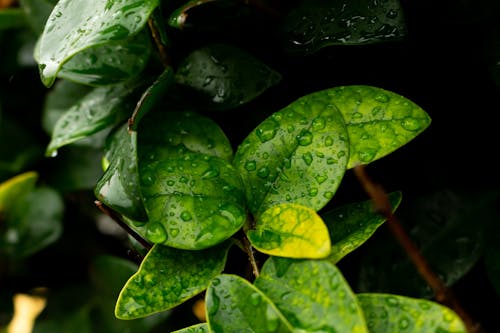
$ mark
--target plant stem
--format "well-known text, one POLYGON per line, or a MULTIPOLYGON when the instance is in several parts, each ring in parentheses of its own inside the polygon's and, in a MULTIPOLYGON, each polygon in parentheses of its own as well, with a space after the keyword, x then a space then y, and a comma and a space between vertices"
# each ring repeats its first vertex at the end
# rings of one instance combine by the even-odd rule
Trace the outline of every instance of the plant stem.
POLYGON ((148 20, 148 25, 158 50, 162 64, 166 68, 170 66, 170 58, 168 54, 166 45, 162 42, 158 28, 157 24, 156 23, 152 17, 151 16, 148 20))
POLYGON ((255 277, 258 277, 260 274, 257 262, 255 258, 253 247, 246 236, 244 236, 243 239, 243 248, 246 253, 247 253, 252 269, 253 273, 255 277))
POLYGON ((95 203, 95 205, 105 214, 108 216, 127 232, 129 234, 145 248, 149 251, 152 247, 150 243, 149 243, 140 236, 125 223, 124 223, 119 215, 101 202, 101 201, 97 200, 93 202, 95 203))
POLYGON ((374 209, 387 219, 387 224, 392 234, 403 248, 421 276, 433 290, 437 301, 449 307, 457 313, 461 318, 469 333, 475 333, 484 332, 481 327, 463 308, 454 294, 433 271, 427 261, 402 226, 394 214, 389 200, 387 194, 381 186, 375 183, 369 178, 362 165, 357 165, 354 169, 355 174, 362 186, 373 202, 374 209))

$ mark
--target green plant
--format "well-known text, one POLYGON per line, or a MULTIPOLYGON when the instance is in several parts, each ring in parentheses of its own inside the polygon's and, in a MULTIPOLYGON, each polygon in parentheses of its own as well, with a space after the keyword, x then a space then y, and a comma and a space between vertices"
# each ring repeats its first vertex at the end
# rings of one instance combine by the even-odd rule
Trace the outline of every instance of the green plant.
MULTIPOLYGON (((128 244, 142 257, 139 268, 127 266, 121 274, 128 279, 115 302, 115 316, 122 320, 136 320, 167 312, 203 294, 207 321, 175 332, 353 332, 435 331, 466 332, 463 320, 452 309, 428 299, 387 292, 355 292, 336 264, 371 238, 403 200, 402 191, 369 193, 369 199, 339 204, 333 201, 346 173, 388 156, 421 134, 432 123, 428 114, 417 104, 397 92, 366 84, 329 85, 328 81, 319 88, 273 95, 291 77, 280 72, 277 56, 292 62, 333 47, 358 47, 398 42, 407 36, 402 5, 397 1, 359 1, 346 3, 322 1, 298 1, 274 6, 264 1, 74 1, 53 1, 19 1, 37 35, 33 52, 42 82, 50 90, 44 102, 44 128, 50 135, 44 157, 55 157, 67 147, 90 147, 102 166, 92 187, 97 206, 129 231, 128 244), (283 41, 266 54, 257 40, 245 35, 240 39, 221 34, 229 26, 242 34, 255 21, 273 33, 267 48, 276 40, 283 41), (253 273, 234 265, 230 257, 246 254, 253 273), (207 38, 206 31, 221 38, 207 38)), ((41 235, 43 241, 22 239, 38 246, 31 248, 17 242, 3 246, 11 256, 27 257, 60 236, 61 199, 52 188, 35 189, 37 175, 31 171, 5 182, 0 186, 0 208, 12 238, 18 220, 30 220, 35 213, 23 207, 50 200, 57 203, 46 203, 51 236, 41 235)), ((106 264, 96 264, 103 273, 95 280, 101 291, 106 264)), ((108 293, 107 302, 116 294, 108 293)))

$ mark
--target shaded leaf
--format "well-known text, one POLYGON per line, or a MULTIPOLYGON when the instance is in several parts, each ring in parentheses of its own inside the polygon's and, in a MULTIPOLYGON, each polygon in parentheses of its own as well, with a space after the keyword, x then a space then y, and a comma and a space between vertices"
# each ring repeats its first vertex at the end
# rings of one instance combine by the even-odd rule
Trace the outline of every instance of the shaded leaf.
POLYGON ((286 257, 291 258, 323 258, 329 255, 331 246, 327 228, 321 219, 314 210, 301 205, 284 203, 274 206, 265 211, 261 214, 256 222, 255 229, 247 231, 248 238, 253 246, 258 250, 269 255, 286 257))
MULTIPOLYGON (((320 215, 327 226, 332 244, 332 248, 328 260, 335 264, 346 255, 353 251, 364 243, 373 235, 377 228, 385 222, 386 218, 373 210, 373 202, 371 200, 362 202, 349 204, 337 208, 320 215)), ((394 211, 400 203, 402 195, 401 192, 394 192, 389 194, 388 198, 394 211)))
POLYGON ((54 7, 54 5, 48 1, 44 0, 18 0, 25 15, 27 23, 28 23, 36 34, 37 35, 41 34, 48 19, 54 7))
POLYGON ((138 33, 144 26, 150 14, 159 4, 159 0, 152 0, 140 1, 136 0, 114 1, 98 0, 90 2, 84 1, 61 0, 55 6, 48 20, 40 39, 39 52, 39 66, 41 79, 44 85, 48 87, 52 86, 58 73, 65 62, 78 53, 90 47, 105 44, 111 41, 123 40, 138 33))
POLYGON ((265 294, 252 285, 246 280, 236 275, 225 274, 217 276, 212 280, 206 294, 207 320, 211 332, 215 333, 252 332, 265 332, 286 333, 293 332, 293 329, 287 321, 265 294))
POLYGON ((407 36, 403 10, 398 0, 389 0, 383 1, 369 0, 347 1, 310 0, 301 2, 291 10, 285 18, 282 29, 286 48, 290 53, 303 54, 312 53, 330 45, 352 45, 369 44, 400 40, 407 36))
POLYGON ((326 91, 332 103, 337 107, 342 114, 349 134, 350 150, 349 161, 347 167, 352 168, 359 163, 367 164, 383 157, 404 145, 424 131, 430 124, 431 120, 427 113, 414 103, 404 97, 392 92, 377 87, 355 85, 337 87, 326 91))
POLYGON ((309 207, 317 211, 329 202, 336 191, 345 172, 349 153, 349 141, 342 116, 330 97, 329 90, 302 97, 268 118, 252 131, 238 147, 233 163, 241 175, 245 185, 248 207, 253 214, 257 215, 274 205, 285 202, 294 203, 309 207))
POLYGON ((26 22, 24 14, 22 10, 18 8, 9 8, 5 9, 0 9, 0 31, 10 29, 21 28, 25 26, 26 22))
POLYGON ((123 288, 116 303, 115 314, 118 319, 133 319, 147 316, 157 312, 168 310, 182 303, 206 289, 213 278, 223 271, 225 264, 228 250, 232 243, 228 241, 216 247, 200 251, 189 251, 179 250, 160 245, 155 245, 144 259, 139 269, 128 281, 123 288))
POLYGON ((356 295, 364 313, 371 333, 400 332, 422 333, 433 332, 466 333, 467 331, 463 323, 458 315, 450 309, 438 303, 426 300, 388 294, 364 293, 356 295))
POLYGON ((245 51, 230 45, 220 44, 211 44, 193 51, 179 64, 176 74, 176 81, 195 93, 196 98, 202 101, 205 107, 218 109, 230 109, 246 103, 256 98, 266 90, 280 81, 281 75, 245 51))
POLYGON ((189 327, 188 327, 178 330, 171 332, 174 333, 210 333, 210 331, 209 327, 207 323, 202 323, 200 324, 193 325, 189 327))
POLYGON ((354 294, 339 270, 331 263, 321 260, 297 260, 282 258, 270 257, 265 263, 259 276, 255 281, 255 286, 264 292, 277 306, 294 328, 309 332, 368 332, 363 314, 354 294))
POLYGON ((37 320, 32 333, 63 333, 67 332, 78 333, 93 333, 92 324, 90 311, 88 307, 81 307, 81 308, 71 312, 66 312, 64 315, 54 319, 49 317, 48 319, 37 320))
POLYGON ((24 199, 35 187, 36 183, 38 179, 38 173, 34 171, 30 171, 15 176, 1 183, 0 184, 0 215, 4 216, 6 214, 16 206, 18 202, 24 199))

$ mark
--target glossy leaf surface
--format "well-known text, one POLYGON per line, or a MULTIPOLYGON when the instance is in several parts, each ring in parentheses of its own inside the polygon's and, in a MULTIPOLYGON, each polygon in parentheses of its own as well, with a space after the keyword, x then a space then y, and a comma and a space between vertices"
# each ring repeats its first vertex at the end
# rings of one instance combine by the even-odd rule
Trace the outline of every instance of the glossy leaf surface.
POLYGON ((224 274, 213 279, 206 294, 207 320, 211 333, 256 332, 290 333, 294 330, 265 294, 251 284, 246 280, 236 275, 224 274))
POLYGON ((399 40, 405 37, 407 33, 402 8, 398 0, 388 0, 384 1, 370 0, 347 1, 309 0, 300 2, 297 6, 289 12, 283 23, 285 46, 290 53, 303 54, 312 53, 322 48, 332 45, 355 45, 376 43, 399 40))
POLYGON ((263 291, 276 305, 292 325, 295 328, 304 332, 354 332, 359 333, 368 332, 363 314, 355 296, 339 270, 329 262, 321 260, 297 260, 282 258, 270 257, 265 263, 258 278, 255 282, 256 287, 263 291))
POLYGON ((159 0, 151 0, 141 1, 135 0, 113 1, 100 0, 92 1, 81 1, 61 0, 55 6, 48 20, 40 39, 39 52, 39 66, 41 79, 45 86, 51 87, 63 64, 76 54, 90 47, 106 44, 112 41, 123 40, 139 32, 144 26, 150 14, 159 4, 159 0))
MULTIPOLYGON (((372 236, 379 226, 385 222, 385 217, 373 210, 373 202, 371 200, 363 202, 348 204, 329 211, 321 215, 328 228, 330 237, 332 244, 332 248, 328 260, 335 264, 345 256, 360 246, 372 236)), ((392 192, 388 198, 394 211, 399 204, 402 196, 401 192, 392 192)))
POLYGON ((341 112, 345 122, 349 137, 350 145, 349 161, 347 167, 351 168, 358 164, 367 164, 383 157, 404 145, 421 133, 429 126, 431 119, 425 111, 413 102, 397 94, 377 87, 353 85, 337 87, 317 94, 327 93, 331 101, 341 112))
POLYGON ((109 145, 106 150, 106 158, 109 162, 109 166, 97 183, 94 190, 96 197, 103 203, 119 213, 138 221, 147 222, 147 215, 143 205, 139 184, 138 168, 137 163, 137 132, 128 133, 126 123, 115 131, 110 139, 109 145))
POLYGON ((194 325, 188 327, 178 330, 171 332, 174 333, 210 333, 209 327, 207 323, 203 323, 194 325))
POLYGON ((179 66, 176 73, 176 81, 195 93, 196 97, 204 102, 204 106, 211 108, 222 109, 233 108, 253 100, 270 87, 278 83, 282 76, 252 55, 243 50, 230 45, 220 44, 211 44, 195 50, 184 59, 179 66))
POLYGON ((343 119, 341 114, 329 96, 328 91, 302 97, 268 118, 246 137, 238 148, 233 163, 241 174, 245 184, 247 200, 250 211, 257 215, 274 205, 286 202, 299 204, 319 211, 333 196, 345 172, 349 153, 349 141, 343 119))
POLYGON ((179 250, 160 245, 155 245, 144 259, 136 273, 131 277, 123 288, 118 298, 115 310, 116 317, 120 319, 131 319, 143 317, 175 307, 206 289, 213 278, 223 271, 226 260, 227 252, 231 244, 229 241, 216 247, 200 251, 189 251, 179 250))
POLYGON ((467 331, 463 323, 458 315, 450 309, 438 303, 426 300, 388 294, 365 293, 356 295, 364 313, 371 333, 400 332, 419 333, 438 332, 461 333, 466 333, 467 331))
POLYGON ((321 218, 317 215, 315 211, 307 207, 295 204, 280 204, 270 208, 260 215, 256 222, 255 229, 249 230, 247 233, 248 238, 253 246, 261 252, 269 255, 286 257, 291 258, 323 258, 329 255, 331 247, 330 239, 328 235, 328 230, 321 218))

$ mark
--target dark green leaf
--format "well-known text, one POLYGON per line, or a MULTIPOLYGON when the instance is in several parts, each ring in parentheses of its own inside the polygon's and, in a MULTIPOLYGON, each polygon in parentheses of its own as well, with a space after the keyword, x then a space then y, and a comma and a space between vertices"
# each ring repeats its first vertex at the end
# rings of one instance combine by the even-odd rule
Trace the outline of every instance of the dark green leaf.
POLYGON ((123 288, 118 298, 115 310, 116 317, 122 319, 133 319, 147 316, 157 312, 168 310, 182 303, 206 289, 213 278, 221 273, 224 268, 228 251, 232 243, 228 241, 216 247, 200 251, 191 251, 179 250, 160 245, 155 245, 144 259, 138 271, 131 277, 123 288))
POLYGON ((64 333, 68 332, 77 333, 93 333, 91 324, 92 324, 91 318, 88 307, 82 307, 74 312, 65 313, 65 315, 55 319, 51 319, 41 320, 37 321, 33 329, 33 333, 64 333))
POLYGON ((315 52, 324 47, 332 45, 355 45, 376 43, 399 40, 405 37, 407 33, 402 8, 398 0, 388 0, 384 1, 370 0, 342 1, 309 0, 300 2, 286 17, 282 26, 285 42, 285 46, 290 53, 305 54, 315 52))
POLYGON ((144 1, 132 0, 116 1, 98 0, 90 2, 84 1, 60 0, 56 5, 49 18, 40 39, 39 52, 39 66, 42 83, 48 87, 52 86, 62 65, 78 53, 90 47, 96 46, 119 40, 123 40, 138 33, 144 26, 151 13, 159 4, 159 0, 148 0, 144 1))
POLYGON ((349 140, 342 115, 332 101, 328 90, 302 97, 268 118, 257 127, 239 146, 233 163, 241 175, 245 184, 248 205, 251 212, 258 215, 271 206, 284 202, 295 203, 312 208, 317 211, 330 201, 336 191, 345 172, 349 154, 349 140))
POLYGON ((212 333, 256 332, 290 333, 294 330, 287 321, 265 294, 252 285, 246 280, 236 275, 224 274, 213 279, 206 293, 207 322, 212 333))
POLYGON ((401 332, 416 333, 441 332, 456 333, 466 333, 467 331, 463 323, 458 315, 450 309, 440 304, 426 300, 410 298, 408 297, 388 294, 384 294, 364 293, 366 294, 358 294, 358 300, 363 310, 371 333, 401 332))
POLYGON ((194 325, 188 327, 178 330, 171 332, 172 333, 210 333, 209 327, 207 323, 203 323, 194 325))
POLYGON ((19 0, 22 9, 26 17, 26 20, 36 34, 36 35, 40 35, 42 32, 49 16, 54 7, 54 5, 48 1, 44 0, 19 0))
POLYGON ((17 8, 9 8, 5 9, 0 9, 0 31, 3 30, 18 28, 24 27, 26 24, 25 16, 21 9, 17 8))
MULTIPOLYGON (((332 245, 331 253, 328 260, 335 264, 345 256, 363 244, 373 235, 377 228, 385 222, 386 218, 373 210, 373 202, 371 200, 363 202, 355 203, 342 206, 320 215, 327 225, 332 245)), ((388 198, 394 211, 398 207, 402 196, 401 192, 394 192, 389 194, 388 198)))
POLYGON ((304 332, 368 332, 363 314, 354 294, 339 270, 331 263, 321 260, 297 260, 282 258, 270 257, 263 266, 260 275, 255 281, 256 287, 263 291, 277 306, 294 328, 304 332))
POLYGON ((196 97, 204 102, 204 106, 217 109, 230 109, 251 101, 260 95, 270 87, 278 83, 282 76, 276 72, 250 54, 233 46, 221 44, 212 44, 193 51, 180 64, 176 73, 176 81, 180 84, 187 87, 189 91, 194 92, 196 97))

